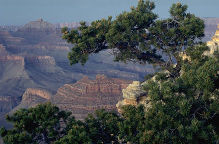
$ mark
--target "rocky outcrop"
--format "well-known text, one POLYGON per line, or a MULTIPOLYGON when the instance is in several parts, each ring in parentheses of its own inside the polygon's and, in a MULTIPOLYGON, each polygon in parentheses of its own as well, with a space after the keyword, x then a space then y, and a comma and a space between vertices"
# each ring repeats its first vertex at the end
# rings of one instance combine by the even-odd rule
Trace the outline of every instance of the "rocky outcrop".
POLYGON ((206 42, 210 40, 211 40, 212 37, 217 29, 217 24, 219 24, 219 18, 205 18, 203 19, 205 23, 205 36, 202 40, 205 42, 206 42))
MULTIPOLYGON (((1 56, 0 54, 0 82, 9 81, 11 79, 24 77, 22 78, 28 78, 28 77, 25 71, 24 64, 25 66, 24 57, 13 55, 5 55, 1 56)), ((0 94, 2 93, 1 91, 0 94)))
MULTIPOLYGON (((146 84, 148 81, 141 83, 138 81, 134 81, 134 82, 127 87, 127 88, 122 90, 123 96, 123 100, 119 101, 116 105, 117 108, 120 113, 122 112, 122 107, 128 105, 138 106, 138 105, 142 104, 145 106, 145 110, 150 107, 150 99, 151 98, 147 97, 147 92, 143 90, 142 85, 146 84)), ((219 51, 219 23, 218 25, 218 29, 215 33, 215 34, 212 38, 212 40, 207 42, 207 47, 208 45, 210 49, 209 51, 205 51, 204 54, 208 56, 212 56, 213 55, 215 51, 219 51)), ((191 58, 190 57, 185 54, 187 53, 182 52, 181 51, 180 56, 183 60, 189 60, 190 62, 191 58)), ((151 80, 156 81, 159 83, 160 82, 156 80, 156 75, 152 77, 151 80)), ((168 71, 163 71, 164 74, 165 72, 168 76, 168 71)), ((183 73, 181 70, 181 74, 183 73)))
POLYGON ((16 105, 17 107, 17 105, 19 101, 19 100, 15 98, 17 97, 4 96, 0 95, 0 115, 3 113, 11 111, 16 105))
POLYGON ((28 108, 33 107, 41 103, 44 103, 50 101, 52 96, 48 91, 41 89, 32 88, 28 88, 25 92, 22 97, 22 101, 21 102, 18 106, 14 108, 12 112, 13 112, 21 108, 28 108))
POLYGON ((147 94, 146 91, 144 91, 140 82, 138 81, 133 81, 133 83, 129 85, 128 86, 127 88, 122 90, 123 96, 123 100, 119 101, 116 105, 117 108, 120 113, 122 112, 122 107, 126 105, 131 105, 136 106, 140 104, 144 104, 145 106, 147 98, 147 94))
POLYGON ((65 43, 58 43, 58 42, 54 44, 42 43, 40 43, 33 48, 42 49, 57 50, 62 50, 69 51, 69 46, 65 46, 65 43))
POLYGON ((78 119, 82 119, 86 117, 88 113, 93 113, 95 110, 100 109, 112 110, 116 110, 116 104, 122 97, 122 89, 126 88, 126 87, 132 82, 128 80, 124 80, 113 78, 108 78, 103 75, 97 75, 95 80, 92 80, 87 77, 85 77, 78 81, 74 84, 67 84, 62 87, 58 89, 57 94, 53 97, 52 102, 62 109, 66 110, 71 111, 74 116, 78 119))
POLYGON ((15 43, 19 43, 25 39, 19 37, 15 37, 11 36, 11 34, 7 31, 0 31, 0 43, 7 44, 15 43))
POLYGON ((24 66, 24 58, 20 56, 12 55, 8 55, 4 56, 0 56, 0 63, 5 63, 10 61, 11 62, 19 64, 22 66, 24 66))
POLYGON ((38 96, 44 99, 49 100, 51 99, 51 94, 48 92, 44 90, 40 89, 28 88, 25 92, 22 98, 22 100, 27 101, 31 99, 32 99, 33 96, 38 96))
POLYGON ((210 50, 206 52, 205 51, 205 55, 209 55, 207 56, 212 55, 213 55, 215 51, 219 51, 219 23, 217 27, 218 28, 215 33, 216 34, 212 37, 211 41, 209 41, 207 42, 207 46, 209 46, 210 50))
POLYGON ((0 44, 0 56, 4 56, 8 54, 6 50, 4 45, 0 44))
POLYGON ((55 59, 53 57, 49 56, 28 56, 24 58, 26 59, 25 60, 26 64, 35 65, 55 65, 55 59))

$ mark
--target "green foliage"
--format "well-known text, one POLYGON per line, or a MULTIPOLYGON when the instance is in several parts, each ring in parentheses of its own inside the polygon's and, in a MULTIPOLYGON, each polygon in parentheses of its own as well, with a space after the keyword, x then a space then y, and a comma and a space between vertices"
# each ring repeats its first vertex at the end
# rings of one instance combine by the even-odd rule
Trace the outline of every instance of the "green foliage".
POLYGON ((69 144, 73 143, 78 144, 83 143, 87 144, 110 143, 125 143, 129 142, 137 144, 154 143, 216 143, 219 138, 219 131, 218 127, 219 115, 219 84, 219 63, 217 58, 203 56, 200 52, 205 50, 207 46, 199 45, 192 49, 188 48, 187 54, 190 55, 192 60, 188 61, 183 61, 182 66, 182 72, 180 76, 174 79, 168 78, 165 73, 157 73, 156 80, 152 79, 145 83, 144 87, 147 91, 148 101, 146 109, 143 105, 137 107, 133 106, 124 106, 122 116, 118 116, 116 113, 99 110, 93 115, 90 114, 83 122, 75 120, 74 117, 69 117, 70 113, 65 112, 50 104, 40 105, 34 108, 26 109, 22 109, 7 117, 8 120, 14 123, 14 128, 10 130, 1 129, 1 135, 6 144, 33 143, 53 143, 60 144, 64 143, 69 144))
POLYGON ((120 132, 123 133, 121 138, 134 143, 179 143, 216 143, 219 138, 218 119, 219 121, 219 94, 218 86, 219 76, 217 72, 219 71, 219 63, 217 59, 207 57, 203 56, 195 50, 207 49, 202 46, 197 46, 194 51, 195 52, 190 51, 190 55, 193 56, 193 61, 187 61, 182 64, 183 73, 174 80, 170 79, 159 79, 159 82, 151 80, 145 85, 150 101, 150 108, 143 111, 138 111, 139 108, 129 107, 124 109, 125 114, 123 123, 125 126, 120 127, 120 132), (137 115, 141 115, 140 119, 137 115))
POLYGON ((73 143, 77 144, 82 143, 90 144, 107 143, 126 143, 130 142, 135 144, 156 143, 218 143, 219 139, 219 131, 218 127, 219 115, 219 63, 217 58, 218 52, 212 57, 203 56, 203 52, 209 48, 205 45, 198 41, 203 35, 204 25, 203 21, 192 14, 186 12, 187 6, 179 3, 173 4, 169 11, 171 16, 170 18, 162 20, 157 20, 157 15, 152 11, 155 7, 154 3, 149 1, 139 0, 137 7, 132 7, 130 12, 124 12, 112 20, 112 17, 92 22, 89 26, 84 22, 82 22, 80 28, 69 31, 67 27, 62 29, 63 37, 67 42, 75 44, 68 56, 71 64, 79 63, 85 64, 90 54, 97 53, 106 49, 111 49, 114 53, 116 61, 132 61, 142 63, 148 62, 158 64, 170 72, 156 73, 155 79, 148 80, 144 87, 147 92, 147 109, 142 105, 137 107, 131 106, 125 106, 121 117, 115 113, 102 110, 98 110, 94 115, 90 115, 83 121, 76 120, 67 112, 61 111, 56 107, 49 103, 28 109, 21 109, 6 119, 14 124, 14 128, 10 130, 2 128, 0 132, 3 139, 6 144, 15 144, 25 143, 29 144, 40 143, 53 143, 60 144, 64 143, 69 144, 73 143), (180 56, 183 53, 190 57, 188 60, 182 60, 180 56), (166 54, 167 59, 163 60, 160 53, 166 54), (176 66, 174 67, 174 60, 176 60, 176 66))
POLYGON ((118 143, 118 135, 119 133, 118 122, 121 121, 119 116, 116 113, 112 112, 107 112, 103 110, 100 110, 96 111, 95 116, 94 115, 90 115, 85 119, 85 123, 88 129, 88 133, 91 139, 92 139, 92 143, 100 144, 103 143, 118 143))
POLYGON ((173 77, 178 76, 181 66, 181 59, 178 54, 186 49, 195 45, 204 35, 204 21, 192 14, 186 12, 188 7, 179 3, 171 5, 170 12, 171 17, 163 20, 157 20, 158 16, 153 11, 155 4, 149 1, 139 0, 137 7, 131 7, 131 12, 124 12, 116 17, 113 21, 111 16, 107 19, 98 20, 91 23, 91 25, 86 25, 86 23, 82 22, 80 28, 69 31, 66 27, 63 30, 63 39, 67 40, 67 42, 74 44, 74 46, 68 56, 71 64, 80 63, 85 64, 90 54, 97 53, 106 49, 111 49, 115 57, 115 61, 124 61, 122 62, 131 61, 141 63, 150 63, 161 66, 170 71, 173 77), (174 61, 175 59, 178 67, 173 68, 174 61), (166 59, 162 59, 163 55, 167 57, 166 59))
POLYGON ((89 114, 87 118, 86 118, 84 122, 80 121, 76 121, 73 119, 69 124, 67 135, 66 135, 57 142, 57 144, 63 144, 61 143, 69 144, 76 143, 74 144, 79 144, 83 143, 87 144, 90 143, 94 144, 111 143, 119 143, 118 141, 118 137, 119 131, 118 124, 121 120, 117 114, 112 112, 107 112, 103 110, 97 110, 95 114, 96 115, 89 114))
POLYGON ((156 54, 156 49, 149 46, 146 46, 145 41, 148 39, 147 30, 153 23, 157 16, 156 14, 152 13, 152 11, 155 7, 153 2, 152 2, 140 0, 138 5, 136 8, 132 7, 130 12, 125 12, 116 17, 113 21, 111 16, 107 20, 105 19, 99 20, 92 22, 90 26, 86 25, 83 21, 77 31, 75 30, 68 31, 67 27, 62 30, 63 34, 63 39, 67 40, 67 42, 74 44, 74 46, 69 54, 69 59, 71 64, 80 63, 83 65, 87 60, 89 55, 93 53, 97 53, 100 51, 107 49, 113 49, 114 56, 116 61, 125 61, 127 60, 143 62, 147 61, 150 62, 156 60, 160 61, 161 57, 156 54))
POLYGON ((139 141, 142 135, 144 135, 145 122, 144 111, 144 107, 142 106, 140 106, 137 108, 133 106, 129 105, 123 108, 123 114, 122 112, 123 120, 123 121, 119 123, 119 135, 120 139, 124 142, 135 142, 135 143, 139 141))
POLYGON ((48 104, 39 105, 35 108, 25 109, 21 109, 17 111, 11 116, 7 116, 6 118, 8 121, 13 123, 14 125, 13 129, 9 130, 7 130, 3 128, 1 130, 1 136, 2 136, 5 143, 7 144, 34 143, 50 143, 60 138, 64 132, 62 129, 61 121, 63 121, 63 125, 67 120, 71 113, 63 111, 60 111, 58 107, 53 106, 51 103, 46 103, 48 104))
POLYGON ((100 110, 96 111, 95 115, 90 114, 83 122, 79 120, 75 120, 75 118, 70 116, 71 113, 63 111, 59 111, 58 107, 55 106, 50 103, 41 104, 33 108, 25 109, 21 109, 15 112, 12 116, 8 116, 7 120, 13 123, 14 125, 13 129, 7 130, 5 128, 1 128, 0 133, 3 140, 5 144, 36 144, 40 143, 51 144, 53 143, 58 144, 82 144, 80 143, 87 144, 113 143, 118 143, 118 136, 119 132, 118 123, 122 120, 116 113, 112 112, 107 112, 104 110, 100 110))
POLYGON ((186 55, 190 57, 192 62, 194 63, 195 61, 200 60, 204 60, 199 58, 204 56, 203 55, 204 51, 206 51, 210 49, 204 44, 200 45, 196 45, 192 47, 188 47, 185 52, 186 52, 186 55))
POLYGON ((85 22, 81 22, 81 27, 80 25, 79 29, 72 29, 70 32, 66 27, 62 29, 63 37, 63 39, 67 40, 67 42, 75 44, 68 56, 71 65, 72 64, 80 63, 83 65, 85 64, 88 58, 88 55, 91 53, 97 53, 102 50, 107 48, 106 43, 106 36, 105 36, 111 24, 111 18, 110 16, 107 20, 105 19, 99 20, 92 22, 90 26, 87 26, 85 22))
POLYGON ((69 122, 67 128, 66 127, 66 132, 67 134, 57 141, 56 140, 55 144, 83 144, 81 143, 86 144, 91 144, 91 140, 89 136, 89 133, 87 133, 86 127, 84 123, 80 121, 76 121, 73 117, 69 122))

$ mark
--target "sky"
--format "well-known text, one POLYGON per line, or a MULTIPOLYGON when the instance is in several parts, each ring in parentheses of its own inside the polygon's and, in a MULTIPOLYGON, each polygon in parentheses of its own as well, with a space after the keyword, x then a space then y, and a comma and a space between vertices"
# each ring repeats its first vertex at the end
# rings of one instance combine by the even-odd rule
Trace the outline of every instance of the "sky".
MULTIPOLYGON (((89 22, 95 20, 108 17, 110 15, 114 17, 120 13, 124 11, 128 11, 132 5, 136 7, 138 0, 0 0, 0 25, 22 25, 34 20, 41 18, 49 22, 54 23, 72 22, 87 21, 89 22)), ((179 2, 189 5, 188 12, 193 13, 197 16, 202 17, 219 17, 219 0, 153 0, 156 5, 155 13, 157 13, 160 18, 165 18, 169 16, 168 10, 173 3, 179 2)))

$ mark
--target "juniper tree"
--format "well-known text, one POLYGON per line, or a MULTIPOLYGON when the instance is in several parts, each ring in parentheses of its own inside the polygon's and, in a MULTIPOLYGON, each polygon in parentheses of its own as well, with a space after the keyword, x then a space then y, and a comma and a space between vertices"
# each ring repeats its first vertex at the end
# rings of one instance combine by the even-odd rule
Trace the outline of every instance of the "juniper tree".
POLYGON ((218 111, 219 99, 219 64, 218 59, 207 57, 202 55, 204 51, 208 49, 207 47, 202 45, 202 46, 189 47, 186 52, 190 59, 182 62, 183 73, 174 80, 170 79, 164 73, 161 78, 160 76, 148 81, 144 85, 144 87, 148 93, 147 95, 149 100, 149 107, 143 111, 133 106, 129 106, 123 110, 124 119, 120 125, 121 139, 138 144, 151 143, 198 143, 217 143, 219 139, 219 132, 218 125, 219 115, 218 111))
POLYGON ((108 49, 112 50, 115 60, 116 61, 121 61, 125 62, 130 61, 140 63, 148 63, 158 65, 164 68, 170 72, 172 77, 178 76, 181 66, 181 59, 179 55, 188 47, 197 44, 204 35, 204 21, 194 15, 187 12, 187 6, 180 3, 173 4, 170 10, 170 18, 164 19, 158 19, 158 15, 153 12, 155 6, 154 2, 139 0, 137 7, 131 7, 130 12, 123 12, 114 19, 110 15, 108 18, 94 21, 89 25, 84 22, 81 22, 81 26, 77 29, 70 30, 66 27, 62 29, 63 35, 63 39, 67 40, 67 42, 74 44, 72 49, 68 56, 71 65, 78 63, 85 64, 88 59, 89 55, 108 49), (172 66, 176 63, 177 64, 175 68, 172 66))
POLYGON ((55 106, 50 103, 45 103, 47 104, 41 104, 35 107, 27 109, 21 109, 17 111, 12 115, 6 117, 6 118, 9 122, 13 123, 13 128, 9 130, 4 129, 6 128, 1 128, 1 135, 3 138, 5 144, 21 144, 25 143, 27 144, 44 143, 48 144, 54 142, 64 135, 65 133, 65 127, 68 123, 68 119, 71 113, 70 112, 60 111, 58 107, 55 106))

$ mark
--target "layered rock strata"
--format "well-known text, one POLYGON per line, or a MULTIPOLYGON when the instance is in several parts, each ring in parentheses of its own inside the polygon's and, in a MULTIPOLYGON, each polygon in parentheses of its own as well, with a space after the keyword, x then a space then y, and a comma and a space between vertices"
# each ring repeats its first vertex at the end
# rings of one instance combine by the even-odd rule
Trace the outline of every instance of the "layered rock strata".
POLYGON ((53 31, 55 30, 55 26, 54 25, 49 23, 45 21, 41 18, 35 21, 29 22, 28 24, 24 25, 23 29, 27 30, 28 31, 33 31, 35 30, 40 31, 38 30, 45 31, 53 31))
POLYGON ((78 119, 84 119, 87 115, 89 113, 93 113, 95 110, 100 109, 112 110, 116 111, 116 104, 122 97, 122 89, 126 88, 126 87, 132 82, 128 80, 124 80, 113 78, 108 78, 103 75, 97 75, 95 80, 92 80, 87 77, 85 77, 78 81, 74 84, 67 84, 62 87, 58 89, 57 94, 53 97, 52 102, 62 109, 64 110, 71 111, 74 116, 78 119))
POLYGON ((12 112, 13 112, 21 108, 28 108, 33 107, 41 103, 44 103, 50 101, 52 96, 48 91, 41 89, 32 88, 28 88, 25 92, 22 97, 22 101, 21 102, 18 106, 14 108, 12 112))
POLYGON ((4 45, 0 44, 0 56, 4 56, 8 54, 6 50, 4 45))
POLYGON ((19 43, 23 41, 24 39, 19 37, 15 37, 11 36, 11 34, 7 31, 0 31, 0 43, 8 44, 15 43, 19 43))
POLYGON ((7 55, 3 56, 0 56, 0 63, 5 63, 9 61, 14 63, 21 64, 19 65, 24 66, 24 58, 20 56, 12 55, 7 55))
POLYGON ((5 111, 10 111, 11 110, 18 104, 19 100, 14 97, 6 96, 1 96, 0 94, 0 115, 5 113, 5 111))
POLYGON ((30 57, 32 56, 29 56, 25 57, 25 60, 27 64, 36 65, 55 65, 56 63, 55 64, 55 59, 53 57, 49 56, 34 56, 30 57))

